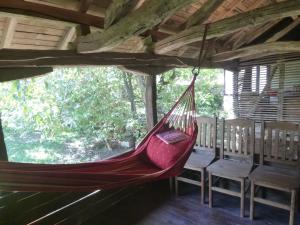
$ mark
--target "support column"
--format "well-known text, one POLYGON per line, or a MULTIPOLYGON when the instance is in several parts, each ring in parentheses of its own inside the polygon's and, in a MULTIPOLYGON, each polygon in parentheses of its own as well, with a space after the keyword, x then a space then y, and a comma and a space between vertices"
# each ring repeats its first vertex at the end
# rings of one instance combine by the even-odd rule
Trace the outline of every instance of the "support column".
POLYGON ((8 161, 8 157, 5 143, 4 139, 4 135, 2 127, 2 122, 0 117, 0 161, 8 161))
POLYGON ((146 88, 145 91, 145 102, 147 122, 148 130, 150 130, 154 127, 157 122, 157 106, 156 101, 157 97, 156 82, 156 75, 148 75, 150 76, 146 76, 145 83, 146 88))

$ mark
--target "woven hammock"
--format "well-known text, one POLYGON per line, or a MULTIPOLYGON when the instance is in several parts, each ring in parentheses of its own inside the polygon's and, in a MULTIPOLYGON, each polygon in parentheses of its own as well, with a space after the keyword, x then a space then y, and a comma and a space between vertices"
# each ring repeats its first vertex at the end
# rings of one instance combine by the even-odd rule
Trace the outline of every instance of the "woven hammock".
POLYGON ((117 157, 110 159, 96 162, 76 164, 38 164, 7 162, 0 161, 0 190, 9 191, 34 191, 43 192, 90 191, 98 189, 108 189, 133 185, 154 181, 179 175, 191 152, 195 143, 197 135, 197 127, 195 115, 195 105, 194 86, 196 75, 193 80, 186 90, 171 109, 152 130, 148 133, 135 150, 117 157), (155 135, 173 129, 179 130, 186 135, 187 139, 171 144, 166 144, 155 135))

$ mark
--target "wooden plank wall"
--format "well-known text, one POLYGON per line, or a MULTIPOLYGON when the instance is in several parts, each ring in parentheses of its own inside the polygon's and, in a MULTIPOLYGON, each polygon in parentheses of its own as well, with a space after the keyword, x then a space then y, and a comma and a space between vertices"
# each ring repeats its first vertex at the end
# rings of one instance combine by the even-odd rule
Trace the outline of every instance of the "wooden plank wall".
POLYGON ((235 101, 235 111, 236 117, 249 118, 257 120, 300 122, 300 60, 295 60, 293 61, 284 62, 278 61, 272 64, 252 65, 245 67, 241 67, 238 75, 234 77, 233 84, 237 83, 237 87, 232 87, 235 101))

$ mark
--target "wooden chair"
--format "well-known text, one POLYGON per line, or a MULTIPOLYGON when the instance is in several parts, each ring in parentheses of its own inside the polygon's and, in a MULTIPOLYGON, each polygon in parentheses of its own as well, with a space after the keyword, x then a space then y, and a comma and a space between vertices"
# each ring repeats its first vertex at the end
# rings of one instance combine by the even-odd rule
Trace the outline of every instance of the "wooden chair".
POLYGON ((254 121, 245 119, 235 119, 231 120, 222 120, 221 129, 221 138, 220 159, 214 163, 207 167, 209 174, 209 207, 213 207, 213 191, 219 192, 225 194, 238 197, 240 198, 240 216, 244 218, 245 186, 245 180, 250 173, 253 166, 253 162, 255 133, 255 125, 254 121), (213 177, 223 178, 231 180, 240 182, 240 192, 234 191, 219 187, 213 185, 213 177))
POLYGON ((200 173, 201 179, 200 181, 194 179, 181 176, 175 177, 175 189, 176 195, 178 195, 179 181, 199 186, 201 187, 201 201, 204 205, 205 199, 205 193, 206 167, 215 159, 216 153, 217 128, 217 118, 203 117, 197 117, 198 130, 198 135, 194 150, 188 160, 184 167, 185 171, 198 172, 200 173))
POLYGON ((284 122, 262 122, 261 137, 260 165, 251 173, 249 177, 251 181, 250 213, 250 219, 253 219, 254 215, 254 207, 255 202, 287 210, 290 212, 289 224, 293 225, 295 213, 297 192, 300 186, 300 161, 299 156, 300 146, 299 142, 300 134, 300 128, 299 124, 288 123, 284 122), (255 196, 255 187, 260 187, 269 188, 290 193, 291 195, 291 200, 289 205, 276 202, 260 197, 255 196))

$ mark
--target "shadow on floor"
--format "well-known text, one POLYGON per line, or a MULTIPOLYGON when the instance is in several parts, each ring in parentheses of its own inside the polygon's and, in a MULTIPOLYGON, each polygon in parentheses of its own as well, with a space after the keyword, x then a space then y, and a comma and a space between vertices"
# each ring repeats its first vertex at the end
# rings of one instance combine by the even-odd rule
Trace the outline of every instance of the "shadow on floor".
MULTIPOLYGON (((201 205, 200 200, 200 192, 195 188, 186 186, 182 188, 180 196, 176 197, 170 194, 167 184, 153 184, 147 186, 135 195, 131 196, 107 211, 98 215, 91 220, 88 221, 84 224, 127 225, 162 225, 166 224, 175 225, 247 225, 281 225, 288 224, 289 215, 286 211, 257 204, 256 211, 256 220, 252 221, 248 218, 249 212, 249 201, 246 202, 246 218, 239 218, 239 199, 217 193, 214 196, 214 208, 210 209, 207 205, 201 205)), ((300 223, 300 218, 298 214, 296 225, 300 223)))

